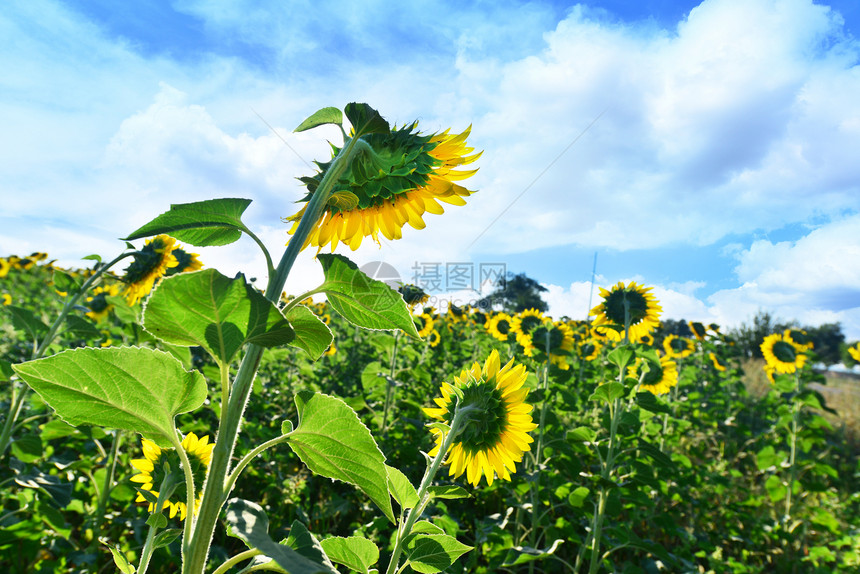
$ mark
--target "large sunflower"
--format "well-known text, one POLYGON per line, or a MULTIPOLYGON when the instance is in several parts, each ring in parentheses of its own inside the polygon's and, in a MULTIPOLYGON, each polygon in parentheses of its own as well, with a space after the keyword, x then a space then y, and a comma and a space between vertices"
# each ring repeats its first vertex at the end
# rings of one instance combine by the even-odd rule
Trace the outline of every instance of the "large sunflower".
POLYGON ((590 311, 590 315, 595 316, 593 323, 593 329, 610 340, 619 341, 623 339, 624 335, 625 321, 629 318, 629 330, 628 337, 631 342, 639 342, 644 335, 649 333, 659 325, 659 315, 662 309, 651 292, 652 288, 641 286, 631 281, 628 286, 619 281, 610 291, 600 287, 600 292, 603 302, 590 311), (615 325, 620 331, 608 326, 615 325), (629 311, 629 316, 625 314, 625 308, 629 311))
MULTIPOLYGON (((448 130, 440 134, 420 135, 416 122, 399 129, 395 127, 389 131, 361 136, 371 149, 359 154, 333 188, 333 200, 327 205, 319 221, 309 234, 302 248, 312 245, 321 249, 330 243, 332 252, 340 241, 355 250, 360 246, 364 237, 370 236, 379 244, 379 233, 389 240, 401 239, 403 226, 407 223, 418 230, 425 227, 423 216, 425 212, 440 214, 444 212, 441 202, 453 205, 465 205, 465 197, 475 193, 453 182, 472 176, 477 170, 460 171, 455 168, 472 163, 480 157, 480 153, 469 155, 474 149, 465 144, 471 128, 459 134, 449 134, 448 130), (339 197, 350 197, 352 201, 338 202, 339 197)), ((317 163, 321 171, 312 177, 301 178, 310 191, 301 201, 308 202, 333 162, 317 163)), ((306 209, 307 204, 287 220, 294 223, 288 233, 294 234, 306 209)), ((333 156, 341 150, 333 145, 333 156)))
POLYGON ((642 375, 643 367, 647 362, 648 371, 645 373, 640 385, 640 389, 644 391, 648 391, 655 395, 660 395, 668 393, 678 382, 677 364, 666 355, 660 357, 659 363, 648 359, 638 358, 634 364, 628 368, 628 375, 637 379, 642 375))
MULTIPOLYGON (((174 449, 163 449, 147 439, 142 439, 142 445, 145 458, 132 460, 131 464, 141 473, 132 476, 130 480, 141 484, 140 488, 152 492, 157 498, 159 494, 158 489, 165 477, 164 462, 169 463, 171 469, 181 469, 181 459, 174 449)), ((209 444, 209 437, 205 436, 199 439, 194 433, 189 433, 180 444, 186 452, 192 468, 192 475, 198 495, 196 501, 198 505, 203 493, 202 488, 211 459, 214 444, 209 444)), ((187 512, 187 493, 184 479, 178 485, 169 500, 165 503, 164 508, 169 509, 169 517, 173 518, 178 512, 181 520, 185 519, 187 512)), ((135 502, 145 502, 146 498, 139 492, 135 502)), ((148 509, 152 513, 155 505, 149 502, 148 509)))
MULTIPOLYGON (((484 475, 488 482, 491 486, 495 476, 509 481, 511 472, 516 470, 515 463, 522 460, 523 453, 530 450, 530 444, 534 440, 527 434, 536 428, 531 416, 532 406, 524 402, 529 390, 523 387, 528 373, 523 365, 515 365, 512 359, 502 368, 498 352, 494 350, 487 359, 483 368, 477 362, 454 378, 454 385, 443 383, 441 389, 442 398, 434 399, 439 408, 423 408, 428 416, 447 423, 451 423, 454 407, 455 385, 463 394, 459 409, 472 408, 447 457, 450 476, 459 477, 465 472, 470 483, 476 487, 484 475)), ((435 457, 443 441, 442 431, 431 428, 436 437, 436 447, 428 454, 435 457)))
POLYGON ((761 345, 761 351, 766 363, 766 368, 768 367, 778 374, 785 374, 794 373, 797 369, 801 369, 804 365, 807 358, 805 354, 796 346, 779 333, 775 333, 766 337, 761 345))
POLYGON ((152 289, 155 283, 163 277, 169 269, 177 266, 178 262, 173 253, 175 241, 172 237, 165 235, 159 235, 148 240, 143 248, 133 254, 133 261, 126 270, 124 280, 127 284, 124 294, 128 301, 129 305, 133 305, 148 294, 152 289))

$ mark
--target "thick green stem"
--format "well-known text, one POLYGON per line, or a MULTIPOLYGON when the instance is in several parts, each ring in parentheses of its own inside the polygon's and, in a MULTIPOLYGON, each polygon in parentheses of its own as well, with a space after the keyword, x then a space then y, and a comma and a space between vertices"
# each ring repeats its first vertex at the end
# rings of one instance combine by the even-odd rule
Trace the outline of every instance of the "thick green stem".
POLYGON ((409 511, 405 522, 398 528, 394 548, 385 574, 394 574, 398 569, 399 561, 403 548, 403 541, 411 532, 412 528, 425 509, 430 500, 428 489, 434 479, 435 475, 451 447, 460 429, 463 419, 468 416, 468 410, 456 408, 449 430, 445 436, 437 454, 426 471, 418 490, 419 503, 409 511))
MULTIPOLYGON (((187 550, 183 559, 183 574, 203 574, 208 554, 217 521, 221 508, 229 495, 226 479, 243 415, 262 356, 263 348, 254 344, 249 344, 231 388, 226 415, 222 412, 222 421, 213 450, 211 463, 205 483, 199 514, 189 541, 184 546, 187 550)), ((265 295, 268 300, 277 303, 291 269, 308 236, 321 217, 335 184, 351 162, 359 140, 353 137, 342 149, 331 165, 319 186, 309 201, 304 214, 280 261, 275 274, 270 276, 265 295)), ((190 535, 186 531, 186 542, 190 535)))

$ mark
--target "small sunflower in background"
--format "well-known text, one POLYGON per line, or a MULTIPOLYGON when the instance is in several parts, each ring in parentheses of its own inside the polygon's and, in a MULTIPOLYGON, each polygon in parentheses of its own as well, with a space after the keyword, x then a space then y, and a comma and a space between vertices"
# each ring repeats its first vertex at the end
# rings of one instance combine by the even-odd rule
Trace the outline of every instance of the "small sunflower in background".
POLYGON ((689 321, 688 324, 691 331, 697 340, 704 341, 707 333, 707 328, 701 322, 689 321))
POLYGON ((489 334, 498 340, 507 342, 509 333, 511 332, 511 326, 512 318, 506 313, 500 312, 495 314, 485 323, 485 328, 489 334))
POLYGON ((327 350, 323 354, 327 356, 332 356, 336 354, 337 350, 337 349, 334 343, 331 343, 327 350))
POLYGON ((398 289, 398 290, 408 307, 413 310, 418 306, 426 303, 429 299, 429 295, 424 290, 417 286, 412 284, 402 284, 398 289))
POLYGON ((147 241, 143 248, 133 254, 133 261, 125 271, 125 275, 123 279, 127 284, 124 294, 129 304, 133 305, 150 293, 156 282, 164 276, 170 268, 178 266, 178 262, 173 254, 175 241, 172 237, 165 235, 159 235, 147 241))
POLYGON ((6 277, 8 273, 12 268, 12 266, 9 261, 5 258, 0 257, 0 278, 6 277))
POLYGON ((666 355, 660 357, 659 362, 639 357, 634 364, 628 367, 628 375, 638 380, 642 374, 647 364, 647 371, 642 379, 640 386, 641 390, 650 392, 655 395, 660 395, 669 393, 672 388, 677 385, 678 381, 677 364, 666 355))
POLYGON ((667 356, 674 359, 679 359, 688 357, 694 352, 695 347, 691 339, 674 335, 668 335, 663 342, 663 347, 667 356))
POLYGON ((567 323, 562 321, 551 322, 547 321, 532 331, 530 339, 535 349, 544 352, 548 352, 549 361, 563 371, 570 369, 569 359, 574 347, 574 332, 567 323))
POLYGON ((709 352, 709 357, 714 367, 717 371, 724 372, 727 370, 728 364, 725 360, 713 352, 709 352))
MULTIPOLYGON (((470 164, 480 157, 480 153, 470 154, 474 150, 465 143, 471 128, 457 134, 444 133, 425 135, 419 133, 416 122, 400 128, 395 127, 360 137, 369 147, 357 156, 332 189, 333 197, 326 206, 323 214, 308 236, 302 248, 312 245, 320 249, 330 244, 332 253, 340 241, 355 251, 369 235, 379 245, 379 234, 390 240, 400 239, 405 223, 416 229, 425 228, 424 213, 442 214, 444 210, 440 202, 455 205, 465 205, 465 197, 475 193, 455 183, 473 175, 478 170, 458 170, 462 166, 470 164), (351 201, 339 202, 336 197, 350 197, 351 201)), ((308 203, 334 161, 324 163, 316 162, 321 171, 311 177, 301 178, 310 192, 300 201, 308 203)), ((288 234, 294 234, 306 209, 306 205, 286 220, 294 223, 288 234)), ((333 159, 342 149, 332 145, 333 159)))
POLYGON ((776 374, 790 374, 803 367, 807 358, 805 354, 796 346, 792 343, 786 340, 783 334, 775 333, 766 337, 761 345, 761 351, 766 363, 766 367, 770 367, 776 374))
MULTIPOLYGON (((454 377, 454 384, 443 383, 440 389, 442 397, 434 400, 438 408, 423 408, 425 414, 440 421, 450 423, 453 418, 455 385, 463 395, 458 408, 471 410, 446 458, 445 464, 449 465, 449 476, 456 478, 466 473, 468 482, 477 487, 484 476, 490 486, 496 477, 510 482, 510 474, 516 471, 516 463, 522 461, 523 453, 529 451, 533 439, 527 434, 538 427, 531 418, 532 405, 525 402, 529 390, 524 386, 527 376, 526 366, 514 364, 513 359, 501 368, 499 354, 494 349, 487 359, 483 367, 477 362, 469 369, 464 369, 458 377, 454 377)), ((442 430, 431 428, 431 432, 436 435, 436 447, 428 454, 435 457, 443 441, 442 430)))
POLYGON ((524 354, 529 357, 533 356, 535 349, 535 345, 532 339, 532 332, 542 324, 544 320, 544 314, 535 308, 522 311, 513 316, 511 323, 511 331, 515 334, 517 342, 523 349, 524 354))
MULTIPOLYGON (((133 482, 139 483, 142 490, 147 490, 157 497, 160 486, 165 477, 164 462, 168 463, 172 472, 177 471, 180 478, 178 485, 163 508, 169 510, 170 519, 180 514, 180 520, 184 520, 187 514, 187 495, 184 474, 181 470, 181 459, 174 449, 163 449, 148 439, 142 439, 142 446, 145 459, 133 459, 131 463, 140 473, 129 478, 133 482)), ((187 454, 191 467, 191 471, 197 495, 196 505, 200 502, 203 493, 202 488, 211 459, 214 444, 210 444, 208 435, 198 439, 194 433, 189 433, 180 444, 187 454)), ((144 502, 147 500, 139 492, 135 502, 144 502)), ((155 505, 149 502, 148 507, 149 512, 154 511, 155 505)))
POLYGON ((112 285, 96 287, 92 292, 91 296, 87 297, 86 302, 86 306, 91 310, 85 315, 94 321, 100 322, 107 318, 114 306, 108 302, 106 298, 112 296, 118 296, 120 288, 116 283, 112 285))
POLYGON ((599 355, 602 348, 602 343, 597 339, 591 338, 580 344, 580 352, 584 360, 589 361, 595 360, 599 355))
POLYGON ((860 364, 860 341, 851 346, 847 349, 850 356, 852 358, 860 364))
POLYGON ((650 334, 645 334, 640 337, 639 343, 640 343, 647 346, 653 346, 654 342, 654 337, 650 334))
POLYGON ((641 286, 632 281, 627 285, 620 281, 610 291, 600 287, 600 292, 603 302, 595 307, 589 314, 595 317, 593 324, 593 329, 609 340, 620 341, 624 338, 625 321, 629 318, 628 338, 631 342, 639 342, 644 335, 649 333, 659 325, 659 315, 662 309, 651 292, 652 288, 641 286), (615 325, 621 331, 607 326, 615 325), (625 312, 625 308, 629 311, 629 317, 625 312))
POLYGON ((418 331, 418 335, 422 338, 427 337, 434 329, 435 322, 432 316, 427 313, 420 313, 422 314, 412 316, 414 322, 418 331))
POLYGON ((441 337, 439 332, 434 328, 430 332, 427 336, 427 341, 430 347, 436 348, 441 342, 441 337))
POLYGON ((11 304, 12 303, 12 299, 11 295, 7 293, 2 293, 4 294, 0 294, 0 302, 3 306, 7 306, 11 304))

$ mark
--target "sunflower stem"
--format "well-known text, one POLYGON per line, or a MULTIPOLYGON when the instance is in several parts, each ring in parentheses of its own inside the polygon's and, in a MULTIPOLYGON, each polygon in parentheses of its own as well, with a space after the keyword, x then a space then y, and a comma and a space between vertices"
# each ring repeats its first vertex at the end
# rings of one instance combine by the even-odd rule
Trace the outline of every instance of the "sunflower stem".
MULTIPOLYGON (((161 513, 165 502, 167 502, 177 486, 173 469, 165 474, 159 489, 159 494, 152 515, 161 513)), ((145 574, 154 550, 153 545, 158 528, 154 525, 150 525, 146 540, 142 551, 139 565, 136 574, 145 574)))
MULTIPOLYGON (((199 515, 192 531, 185 532, 183 574, 200 574, 204 572, 214 531, 221 509, 229 494, 226 479, 244 412, 264 349, 256 344, 249 344, 233 382, 226 413, 222 420, 213 449, 211 465, 204 485, 199 515)), ((332 162, 320 184, 313 194, 294 234, 287 245, 275 273, 270 275, 265 295, 268 300, 274 303, 278 302, 291 269, 307 238, 320 219, 336 182, 351 163, 357 147, 358 138, 352 138, 344 146, 332 162)))
MULTIPOLYGON (((551 347, 550 338, 550 330, 546 328, 545 341, 546 360, 543 366, 542 373, 542 397, 538 435, 533 461, 534 480, 530 484, 532 526, 530 532, 530 546, 536 549, 538 530, 540 523, 540 518, 537 511, 539 484, 541 472, 540 471, 544 433, 548 390, 548 379, 549 359, 551 347)), ((534 573, 534 562, 529 562, 529 574, 534 573)))
POLYGON ((389 377, 387 383, 385 399, 383 411, 383 417, 380 431, 385 433, 387 426, 387 420, 391 402, 393 401, 394 385, 395 381, 394 377, 395 373, 399 338, 401 331, 397 330, 394 335, 394 344, 392 352, 389 377))
POLYGON ((251 451, 243 457, 226 479, 225 486, 225 492, 231 491, 238 477, 241 473, 254 458, 268 448, 289 440, 289 435, 283 435, 263 443, 251 451))
POLYGON ((101 490, 99 493, 99 498, 95 518, 95 522, 94 531, 96 534, 95 538, 98 538, 106 510, 108 497, 114 481, 116 462, 118 450, 122 440, 122 431, 116 430, 114 435, 108 460, 106 462, 106 468, 105 479, 101 490))
POLYGON ((263 554, 263 552, 257 549, 249 549, 232 557, 219 566, 212 574, 225 574, 235 565, 242 561, 250 559, 263 554))
MULTIPOLYGON (((795 478, 795 471, 796 451, 799 417, 802 405, 801 401, 795 396, 794 398, 792 424, 790 430, 790 446, 789 475, 785 502, 784 519, 784 524, 788 526, 791 515, 792 495, 793 485, 795 478)), ((795 392, 799 391, 799 372, 795 370, 795 392)))
POLYGON ((177 431, 171 441, 179 456, 184 473, 186 488, 186 516, 183 539, 190 540, 190 535, 194 527, 195 513, 195 488, 193 480, 193 474, 188 456, 179 439, 177 431))
POLYGON ((416 521, 420 517, 430 500, 428 490, 439 468, 446 456, 459 432, 463 419, 468 416, 469 408, 460 409, 458 402, 450 427, 441 444, 437 454, 423 476, 418 492, 419 503, 409 511, 405 523, 401 523, 396 535, 395 543, 387 569, 385 574, 393 574, 398 571, 399 560, 402 552, 404 539, 409 535, 416 521))

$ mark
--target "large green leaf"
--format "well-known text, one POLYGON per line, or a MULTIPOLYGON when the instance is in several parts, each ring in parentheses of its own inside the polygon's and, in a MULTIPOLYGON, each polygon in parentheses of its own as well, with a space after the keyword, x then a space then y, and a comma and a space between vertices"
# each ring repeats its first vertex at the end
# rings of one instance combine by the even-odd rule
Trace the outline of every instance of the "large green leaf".
POLYGON ((412 534, 405 539, 406 554, 412 569, 423 574, 431 574, 446 570, 463 554, 473 548, 461 543, 451 536, 443 534, 412 534))
POLYGON ((170 446, 170 438, 175 436, 174 416, 198 408, 208 395, 204 377, 199 372, 187 372, 178 360, 163 351, 132 347, 114 347, 103 349, 81 348, 13 366, 17 374, 35 390, 57 413, 63 420, 73 425, 95 425, 138 432, 161 446, 170 446))
POLYGON ((409 480, 399 469, 392 467, 386 465, 388 476, 388 484, 390 493, 393 497, 403 509, 413 508, 419 503, 419 498, 416 490, 409 480))
POLYGON ((238 498, 234 498, 227 502, 226 519, 229 535, 239 538, 251 548, 256 548, 272 559, 281 567, 291 574, 316 574, 321 572, 327 574, 337 574, 334 569, 310 560, 288 546, 274 542, 268 534, 268 519, 263 508, 252 502, 238 498))
POLYGON ((287 311, 286 316, 295 333, 295 337, 289 345, 302 349, 313 360, 317 360, 328 348, 333 340, 332 333, 326 324, 309 309, 302 305, 297 305, 287 311))
POLYGON ((169 211, 163 213, 128 236, 125 240, 132 240, 164 233, 196 246, 219 246, 235 242, 241 237, 241 233, 247 229, 240 218, 252 200, 236 198, 223 198, 183 204, 172 204, 169 211))
POLYGON ((333 537, 323 540, 321 544, 325 552, 332 561, 345 565, 351 570, 364 574, 368 574, 371 566, 379 560, 379 550, 373 542, 363 537, 354 536, 352 537, 333 537))
POLYGON ((180 274, 164 279, 152 294, 145 308, 143 322, 147 330, 167 343, 184 346, 203 346, 218 362, 228 364, 244 344, 250 342, 266 347, 284 345, 293 340, 294 334, 290 324, 273 303, 241 278, 231 279, 211 268, 202 271, 180 274))
POLYGON ((325 292, 329 302, 336 311, 353 324, 367 329, 380 330, 401 330, 418 339, 418 334, 410 312, 401 295, 383 282, 372 279, 358 269, 355 263, 343 256, 335 254, 321 254, 317 256, 323 267, 326 282, 319 288, 325 292))
POLYGON ((288 435, 288 444, 301 459, 314 473, 353 484, 369 496, 393 523, 394 518, 391 500, 388 490, 388 477, 384 457, 368 429, 359 419, 355 411, 339 398, 317 393, 303 392, 295 396, 299 415, 299 423, 296 429, 288 435))

